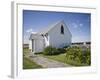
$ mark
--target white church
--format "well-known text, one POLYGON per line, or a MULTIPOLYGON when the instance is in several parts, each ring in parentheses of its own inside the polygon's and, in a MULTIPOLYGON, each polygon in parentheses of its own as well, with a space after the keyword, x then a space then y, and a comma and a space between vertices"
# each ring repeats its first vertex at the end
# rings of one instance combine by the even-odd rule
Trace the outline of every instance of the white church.
POLYGON ((31 52, 35 53, 38 52, 42 52, 43 51, 45 47, 50 46, 58 48, 63 48, 61 47, 67 46, 71 44, 72 36, 71 32, 69 31, 68 27, 65 23, 64 21, 60 21, 56 23, 51 25, 42 31, 41 32, 33 33, 30 35, 29 42, 30 42, 29 45, 29 50, 30 48, 31 52))

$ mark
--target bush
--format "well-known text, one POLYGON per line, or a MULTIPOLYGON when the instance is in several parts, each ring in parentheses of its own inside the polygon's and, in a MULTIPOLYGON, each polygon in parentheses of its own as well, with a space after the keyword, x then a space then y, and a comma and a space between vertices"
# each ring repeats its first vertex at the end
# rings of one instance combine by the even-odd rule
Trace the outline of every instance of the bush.
POLYGON ((49 46, 45 48, 43 52, 44 55, 54 55, 59 54, 59 53, 58 49, 51 46, 49 46))
POLYGON ((79 62, 80 62, 80 57, 82 52, 80 48, 75 46, 73 47, 69 47, 66 52, 67 61, 68 60, 73 60, 79 62))
POLYGON ((88 63, 86 64, 91 65, 91 53, 90 49, 86 49, 84 52, 83 57, 83 63, 88 63))
POLYGON ((65 53, 66 51, 66 49, 64 48, 58 48, 59 53, 65 53))
POLYGON ((90 51, 91 50, 87 49, 84 51, 82 51, 82 49, 80 47, 75 46, 67 48, 66 55, 67 60, 71 61, 69 60, 74 61, 76 61, 78 63, 82 63, 90 65, 91 64, 91 60, 90 51))
POLYGON ((35 52, 37 53, 33 53, 36 54, 43 54, 43 52, 35 52))
POLYGON ((62 48, 68 48, 70 46, 65 46, 62 48))

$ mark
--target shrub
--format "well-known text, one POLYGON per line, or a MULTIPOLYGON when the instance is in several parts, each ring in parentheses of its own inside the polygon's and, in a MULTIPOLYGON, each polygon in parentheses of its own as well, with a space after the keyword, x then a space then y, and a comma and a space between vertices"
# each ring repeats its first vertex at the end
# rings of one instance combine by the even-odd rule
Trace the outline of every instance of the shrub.
POLYGON ((86 64, 91 65, 91 53, 90 49, 86 49, 84 52, 83 57, 83 63, 88 63, 86 64))
POLYGON ((67 60, 71 60, 76 61, 80 63, 81 63, 81 58, 82 52, 81 48, 80 48, 76 46, 72 46, 74 47, 69 47, 66 52, 66 54, 67 60))
POLYGON ((68 48, 70 46, 65 46, 62 48, 68 48))
POLYGON ((69 60, 74 61, 76 61, 78 63, 82 63, 90 65, 91 64, 91 60, 90 51, 91 50, 87 49, 84 51, 82 51, 82 49, 80 47, 75 46, 67 48, 66 52, 66 56, 67 60, 71 61, 69 60))
POLYGON ((59 54, 59 53, 58 49, 51 46, 49 46, 45 48, 43 52, 44 55, 54 55, 59 54))
POLYGON ((58 48, 59 53, 65 53, 66 51, 66 49, 64 48, 58 48))
POLYGON ((35 52, 37 53, 33 53, 36 54, 43 54, 43 52, 35 52))

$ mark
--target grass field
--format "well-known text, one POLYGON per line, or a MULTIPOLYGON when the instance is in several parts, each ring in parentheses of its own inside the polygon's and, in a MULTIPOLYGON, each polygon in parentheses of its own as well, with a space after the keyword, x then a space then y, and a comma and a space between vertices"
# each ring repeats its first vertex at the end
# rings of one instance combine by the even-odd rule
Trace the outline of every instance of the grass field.
POLYGON ((74 61, 69 60, 71 61, 66 60, 66 54, 53 55, 52 56, 42 55, 41 53, 41 56, 43 56, 47 58, 55 60, 61 62, 75 66, 88 66, 88 64, 84 64, 78 63, 74 61))
POLYGON ((27 48, 23 48, 23 69, 32 69, 41 68, 43 67, 37 64, 28 58, 24 56, 27 56, 30 52, 31 51, 27 48))
POLYGON ((23 48, 23 53, 24 55, 28 55, 30 52, 31 51, 27 48, 23 48))
MULTIPOLYGON (((36 54, 50 59, 56 60, 54 61, 57 61, 68 64, 75 66, 90 66, 88 64, 80 63, 77 62, 72 60, 66 60, 67 58, 66 57, 66 53, 64 53, 56 55, 43 55, 43 53, 39 54, 36 54)), ((30 53, 29 49, 23 49, 24 58, 23 59, 23 69, 32 69, 41 68, 43 67, 39 65, 32 61, 28 58, 25 57, 26 54, 26 56, 30 53)))
POLYGON ((25 57, 24 56, 23 63, 23 69, 32 69, 41 68, 43 67, 39 65, 29 59, 25 57))

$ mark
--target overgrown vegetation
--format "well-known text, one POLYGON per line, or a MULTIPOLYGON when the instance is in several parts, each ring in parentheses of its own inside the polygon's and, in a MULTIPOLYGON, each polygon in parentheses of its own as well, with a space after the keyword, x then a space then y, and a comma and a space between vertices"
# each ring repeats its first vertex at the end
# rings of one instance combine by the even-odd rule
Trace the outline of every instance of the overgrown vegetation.
POLYGON ((91 58, 90 51, 91 50, 87 49, 83 51, 80 47, 74 46, 75 47, 71 47, 66 50, 66 55, 67 61, 72 61, 76 62, 80 64, 86 64, 90 65, 91 63, 91 58))
POLYGON ((66 49, 65 51, 65 48, 57 48, 50 46, 49 46, 45 48, 43 52, 44 55, 57 55, 63 53, 65 53, 66 49))
POLYGON ((91 54, 90 49, 86 48, 84 51, 82 48, 76 46, 64 48, 57 48, 59 49, 49 46, 45 48, 43 53, 44 57, 45 57, 56 60, 62 62, 76 66, 86 66, 91 65, 91 54))
POLYGON ((59 53, 58 49, 51 46, 49 46, 45 48, 43 52, 44 55, 55 55, 59 54, 59 53))
POLYGON ((43 52, 35 52, 37 53, 33 53, 36 54, 43 54, 43 52))
POLYGON ((58 48, 59 53, 61 54, 66 52, 66 48, 58 48))
MULTIPOLYGON (((34 54, 38 54, 48 58, 51 59, 62 62, 68 64, 75 66, 87 66, 91 65, 91 53, 90 48, 85 48, 85 49, 75 46, 71 47, 67 47, 66 49, 66 47, 62 48, 55 48, 51 46, 49 46, 45 48, 43 52, 36 53, 34 54)), ((23 69, 28 69, 41 68, 41 66, 32 61, 24 56, 23 63, 23 69)), ((24 55, 29 55, 27 54, 31 51, 28 49, 23 49, 24 55)))

